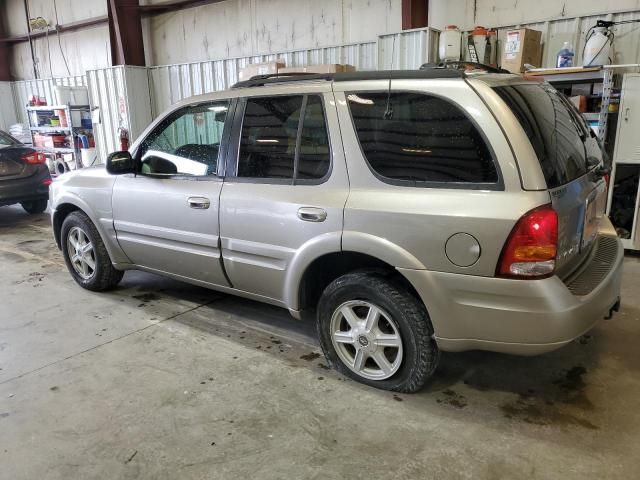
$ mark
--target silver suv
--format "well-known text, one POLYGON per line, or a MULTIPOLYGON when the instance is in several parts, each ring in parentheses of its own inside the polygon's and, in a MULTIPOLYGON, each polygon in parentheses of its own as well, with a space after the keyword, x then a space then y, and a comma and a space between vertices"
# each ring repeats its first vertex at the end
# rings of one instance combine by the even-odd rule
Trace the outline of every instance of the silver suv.
POLYGON ((369 385, 407 393, 420 389, 437 367, 440 351, 487 350, 530 356, 554 350, 591 329, 597 321, 618 308, 623 250, 604 211, 606 186, 602 151, 594 135, 571 104, 551 86, 504 74, 472 74, 446 68, 421 71, 365 72, 326 75, 252 79, 228 90, 183 100, 155 121, 127 152, 111 153, 105 166, 62 176, 52 187, 52 221, 56 239, 75 282, 89 290, 114 288, 126 269, 141 269, 286 308, 296 319, 315 311, 320 342, 328 362, 342 373, 369 385))

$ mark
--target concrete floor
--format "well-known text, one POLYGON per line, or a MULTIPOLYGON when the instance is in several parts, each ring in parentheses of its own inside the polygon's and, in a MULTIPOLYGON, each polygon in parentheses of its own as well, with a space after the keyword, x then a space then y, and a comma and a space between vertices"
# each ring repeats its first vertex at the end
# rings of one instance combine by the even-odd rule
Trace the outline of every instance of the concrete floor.
POLYGON ((540 478, 633 478, 640 469, 640 257, 626 258, 622 311, 611 321, 601 323, 591 334, 554 353, 532 359, 478 352, 445 355, 433 383, 418 395, 397 395, 364 387, 326 369, 314 337, 313 326, 290 319, 285 311, 139 272, 128 272, 118 290, 100 295, 79 289, 73 282, 53 244, 47 215, 28 217, 19 207, 0 209, 0 479, 141 478, 150 479, 321 478, 540 478))

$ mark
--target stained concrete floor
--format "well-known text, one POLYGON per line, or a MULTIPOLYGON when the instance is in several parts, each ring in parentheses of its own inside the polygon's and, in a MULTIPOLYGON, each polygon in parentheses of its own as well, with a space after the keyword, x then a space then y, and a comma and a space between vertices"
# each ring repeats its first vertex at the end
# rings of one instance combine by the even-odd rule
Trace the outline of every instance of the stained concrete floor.
POLYGON ((445 355, 434 380, 421 394, 397 395, 364 387, 326 369, 310 324, 293 320, 282 310, 139 272, 128 272, 118 290, 98 295, 75 286, 53 244, 47 215, 28 217, 19 207, 0 208, 0 479, 164 479, 453 478, 495 479, 520 478, 635 478, 640 468, 640 257, 626 258, 622 312, 611 321, 601 323, 593 332, 557 352, 532 359, 479 352, 445 355))

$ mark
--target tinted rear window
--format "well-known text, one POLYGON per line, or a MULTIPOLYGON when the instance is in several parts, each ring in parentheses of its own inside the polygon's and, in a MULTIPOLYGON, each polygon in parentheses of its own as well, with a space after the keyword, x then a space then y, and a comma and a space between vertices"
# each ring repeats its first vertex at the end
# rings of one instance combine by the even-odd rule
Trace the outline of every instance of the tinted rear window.
POLYGON ((281 179, 294 179, 298 181, 322 180, 330 170, 330 153, 328 137, 321 97, 316 95, 297 96, 255 97, 247 100, 242 129, 238 168, 238 177, 281 179), (304 117, 300 123, 300 114, 304 117))
POLYGON ((587 165, 584 145, 581 135, 584 135, 560 93, 548 85, 531 83, 496 87, 494 89, 510 108, 518 120, 532 144, 541 166, 548 188, 554 188, 570 182, 586 173, 587 165))
POLYGON ((396 92, 386 92, 360 92, 347 95, 355 127, 364 155, 372 170, 384 179, 388 179, 393 183, 401 182, 405 184, 416 185, 428 182, 432 184, 497 184, 498 175, 492 154, 478 129, 459 107, 444 99, 422 93, 396 92))
POLYGON ((0 145, 4 145, 6 146, 13 145, 17 143, 17 141, 10 136, 4 133, 5 132, 0 132, 0 145))

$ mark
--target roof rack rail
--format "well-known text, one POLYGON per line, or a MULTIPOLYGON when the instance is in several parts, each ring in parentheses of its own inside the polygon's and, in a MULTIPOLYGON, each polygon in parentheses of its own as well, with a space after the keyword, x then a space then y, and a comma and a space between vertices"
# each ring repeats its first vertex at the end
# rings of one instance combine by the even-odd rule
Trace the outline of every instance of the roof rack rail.
POLYGON ((247 80, 238 82, 231 87, 232 89, 254 87, 287 82, 291 82, 317 80, 334 81, 338 82, 347 81, 370 80, 386 80, 390 78, 394 80, 409 79, 460 78, 464 76, 464 72, 458 69, 439 67, 431 67, 426 69, 414 70, 394 70, 372 71, 361 71, 319 74, 313 73, 299 73, 271 74, 254 76, 247 80))
POLYGON ((322 74, 302 72, 293 72, 291 73, 284 73, 266 74, 253 76, 247 80, 241 81, 238 82, 231 87, 232 89, 239 88, 243 88, 261 86, 271 83, 285 82, 290 81, 313 80, 333 80, 333 74, 322 74))

